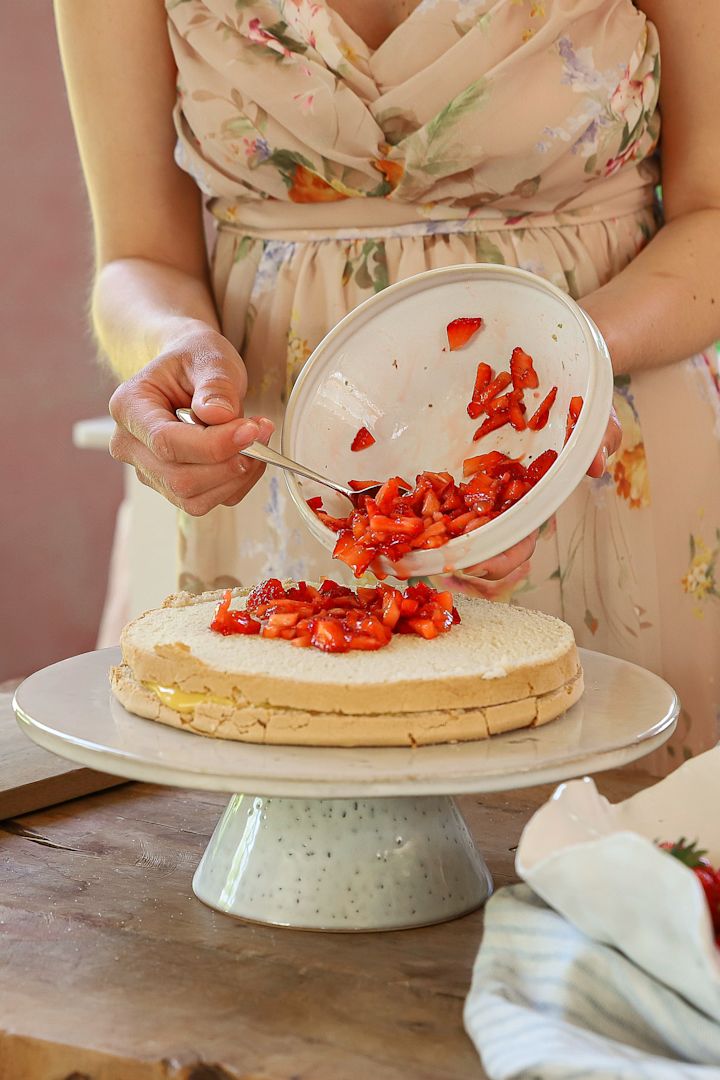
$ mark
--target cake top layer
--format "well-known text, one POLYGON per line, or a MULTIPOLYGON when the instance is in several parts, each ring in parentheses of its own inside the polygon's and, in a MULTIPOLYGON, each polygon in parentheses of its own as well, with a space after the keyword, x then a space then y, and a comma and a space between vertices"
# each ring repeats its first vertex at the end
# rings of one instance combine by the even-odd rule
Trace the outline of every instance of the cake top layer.
MULTIPOLYGON (((284 640, 241 635, 226 637, 209 629, 221 592, 198 595, 180 594, 168 599, 165 607, 145 613, 126 627, 121 640, 125 657, 137 670, 139 657, 176 655, 179 661, 182 656, 217 672, 238 676, 267 677, 284 682, 321 684, 331 688, 388 685, 411 682, 428 685, 460 679, 502 679, 519 670, 553 664, 575 649, 572 628, 552 616, 482 599, 457 597, 456 603, 462 621, 449 632, 429 642, 414 635, 397 635, 386 648, 371 652, 350 652, 330 655, 314 649, 299 649, 284 640)), ((234 590, 233 607, 244 607, 243 590, 234 590)), ((137 673, 146 678, 151 677, 150 669, 137 673)))

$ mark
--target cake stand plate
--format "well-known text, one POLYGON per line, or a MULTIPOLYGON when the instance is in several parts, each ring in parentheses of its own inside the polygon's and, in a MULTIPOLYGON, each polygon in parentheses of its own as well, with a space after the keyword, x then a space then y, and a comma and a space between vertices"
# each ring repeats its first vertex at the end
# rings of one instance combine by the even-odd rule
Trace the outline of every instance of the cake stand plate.
POLYGON ((379 930, 424 925, 456 917, 482 905, 493 887, 490 875, 450 795, 514 789, 618 767, 657 749, 673 732, 680 708, 676 694, 663 680, 639 667, 602 654, 579 650, 587 684, 582 700, 564 716, 543 727, 524 729, 482 741, 413 748, 318 748, 259 745, 206 738, 128 714, 109 692, 108 670, 121 659, 115 647, 74 657, 34 673, 19 688, 13 701, 19 723, 31 739, 48 750, 92 768, 139 781, 234 793, 195 872, 193 887, 198 898, 223 912, 259 922, 318 930, 379 930))

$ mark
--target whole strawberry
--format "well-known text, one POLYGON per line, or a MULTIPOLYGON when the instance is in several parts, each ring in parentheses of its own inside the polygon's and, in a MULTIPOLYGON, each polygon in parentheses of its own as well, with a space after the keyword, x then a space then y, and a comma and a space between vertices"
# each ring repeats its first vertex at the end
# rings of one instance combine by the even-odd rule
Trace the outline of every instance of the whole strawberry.
POLYGON ((658 845, 691 869, 695 874, 703 888, 710 912, 716 940, 720 937, 720 871, 714 869, 706 856, 706 851, 697 847, 697 842, 689 842, 682 836, 676 843, 664 842, 658 845))

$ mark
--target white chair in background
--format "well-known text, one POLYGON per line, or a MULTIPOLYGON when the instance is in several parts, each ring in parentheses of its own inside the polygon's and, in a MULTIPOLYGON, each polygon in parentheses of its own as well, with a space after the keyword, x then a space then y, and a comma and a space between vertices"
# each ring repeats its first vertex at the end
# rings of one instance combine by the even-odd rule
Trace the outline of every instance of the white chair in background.
MULTIPOLYGON (((147 609, 158 606, 166 596, 176 590, 177 557, 176 548, 176 510, 170 503, 153 490, 140 483, 131 467, 123 466, 125 492, 117 516, 105 603, 98 635, 97 648, 117 644, 120 630, 126 622, 147 609)), ((73 427, 73 443, 77 448, 106 451, 115 425, 110 416, 79 421, 73 427)))

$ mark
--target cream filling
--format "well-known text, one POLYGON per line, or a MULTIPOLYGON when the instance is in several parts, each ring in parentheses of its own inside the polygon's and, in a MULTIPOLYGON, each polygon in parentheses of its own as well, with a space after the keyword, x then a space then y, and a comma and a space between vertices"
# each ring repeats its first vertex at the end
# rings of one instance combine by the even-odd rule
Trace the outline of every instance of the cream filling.
POLYGON ((197 705, 209 703, 234 706, 238 704, 234 699, 208 693, 184 691, 177 687, 167 687, 155 682, 146 681, 142 685, 152 693, 166 706, 180 713, 191 713, 197 705))

